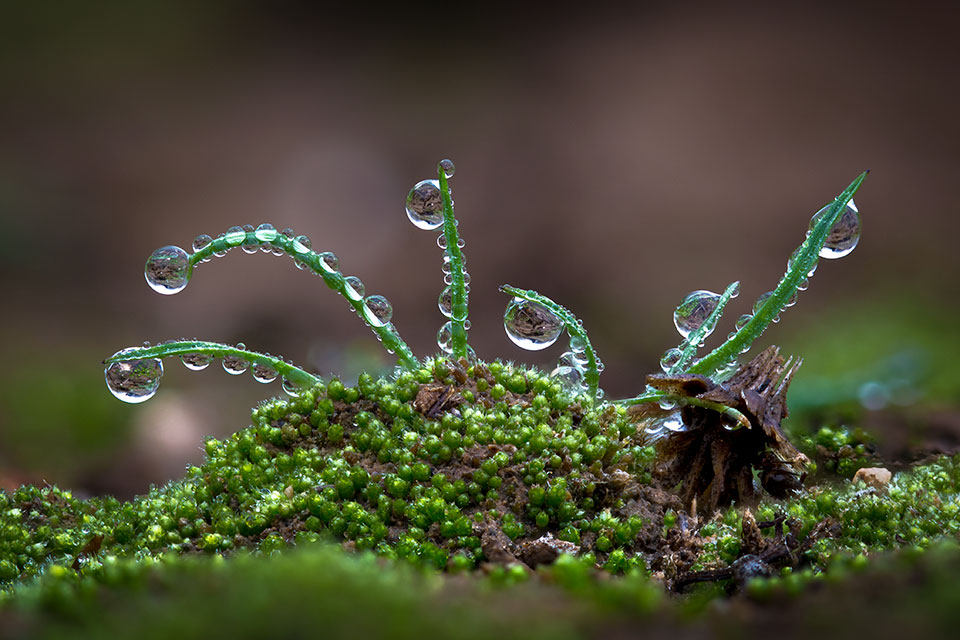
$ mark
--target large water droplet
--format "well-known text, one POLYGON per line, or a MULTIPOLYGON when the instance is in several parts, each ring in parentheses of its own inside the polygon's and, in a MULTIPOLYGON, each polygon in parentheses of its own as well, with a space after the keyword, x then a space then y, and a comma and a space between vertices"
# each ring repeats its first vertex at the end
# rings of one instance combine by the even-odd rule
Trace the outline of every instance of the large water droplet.
POLYGON ((242 250, 248 254, 253 254, 257 252, 259 247, 259 243, 255 236, 255 230, 253 226, 248 224, 242 226, 244 233, 244 239, 242 243, 242 250))
POLYGON ((447 286, 442 291, 438 299, 438 307, 440 311, 445 317, 452 318, 453 316, 453 290, 452 286, 447 286))
MULTIPOLYGON (((238 356, 228 355, 222 359, 222 365, 225 371, 232 375, 239 375, 244 373, 249 368, 250 364, 247 360, 238 356)), ((240 350, 245 350, 246 348, 243 343, 237 343, 236 348, 240 350)))
POLYGON ((364 306, 363 313, 367 322, 373 326, 379 327, 384 326, 391 321, 393 310, 391 305, 387 299, 381 295, 371 295, 364 298, 364 306))
MULTIPOLYGON (((107 366, 104 371, 105 380, 109 390, 117 398, 125 402, 133 404, 144 402, 154 396, 159 388, 160 378, 163 374, 162 362, 155 358, 116 362, 107 366)), ((118 356, 130 350, 126 349, 113 355, 118 356)))
POLYGON ((345 293, 348 298, 355 301, 362 299, 365 294, 365 286, 358 276, 348 276, 344 279, 345 293))
POLYGON ((518 297, 508 303, 504 316, 504 328, 511 341, 521 348, 534 351, 544 349, 555 343, 561 334, 564 327, 560 318, 544 306, 538 303, 525 300, 518 297))
POLYGON ((320 267, 331 273, 338 273, 340 268, 340 262, 338 257, 332 252, 323 252, 319 254, 319 261, 320 267))
POLYGON ((753 317, 753 314, 742 314, 737 320, 735 324, 735 329, 738 331, 742 329, 753 317))
POLYGON ((668 373, 675 367, 682 357, 682 351, 677 348, 671 348, 664 353, 660 360, 661 369, 666 373, 668 373))
POLYGON ((753 306, 753 314, 757 314, 765 303, 773 296, 773 291, 768 291, 757 298, 753 306))
POLYGON ((439 348, 446 353, 452 353, 453 350, 451 340, 452 342, 452 322, 446 322, 439 330, 437 334, 437 343, 439 348))
POLYGON ((438 164, 438 170, 442 170, 446 178, 449 179, 453 177, 455 173, 455 167, 453 162, 449 159, 442 159, 438 164))
MULTIPOLYGON (((709 316, 716 308, 720 299, 721 295, 705 290, 697 290, 687 295, 674 312, 674 323, 679 333, 686 339, 691 333, 703 326, 709 316)), ((715 326, 709 326, 703 336, 704 339, 713 332, 715 326)))
POLYGON ((253 377, 257 382, 264 383, 269 383, 274 381, 278 376, 278 372, 272 367, 268 365, 259 363, 255 363, 252 365, 251 372, 253 377))
POLYGON ((200 353, 194 353, 190 354, 185 354, 181 356, 181 360, 185 367, 191 370, 196 371, 202 370, 208 367, 213 359, 212 355, 200 353))
MULTIPOLYGON (((819 253, 820 257, 828 259, 834 259, 841 258, 851 253, 858 244, 861 233, 861 218, 857 207, 851 198, 828 234, 825 242, 819 253)), ((811 219, 810 227, 811 231, 819 219, 829 211, 830 204, 816 213, 811 219)))
POLYGON ((425 230, 434 230, 443 224, 443 211, 442 194, 437 180, 425 180, 416 184, 409 192, 406 201, 406 212, 409 219, 417 228, 425 230))
POLYGON ((242 227, 238 226, 233 226, 228 229, 224 235, 224 238, 227 244, 231 246, 236 246, 241 244, 245 239, 246 233, 242 227))
POLYGON ((184 250, 176 246, 165 246, 155 251, 146 261, 144 273, 147 283, 154 291, 166 295, 176 294, 184 289, 188 284, 189 256, 184 250))
POLYGON ((277 238, 278 232, 272 224, 264 223, 257 227, 254 233, 255 237, 261 242, 271 242, 277 238))

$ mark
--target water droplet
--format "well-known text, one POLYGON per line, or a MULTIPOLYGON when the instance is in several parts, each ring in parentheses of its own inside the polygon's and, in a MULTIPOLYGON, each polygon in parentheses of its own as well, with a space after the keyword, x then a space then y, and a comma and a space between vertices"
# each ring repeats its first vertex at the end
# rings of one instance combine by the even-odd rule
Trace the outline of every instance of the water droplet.
POLYGON ((534 351, 544 349, 555 343, 561 334, 564 327, 560 318, 544 306, 538 303, 529 301, 519 298, 514 298, 507 306, 504 316, 504 328, 511 341, 521 348, 534 351))
POLYGON ((283 376, 281 385, 284 392, 292 397, 296 397, 302 394, 309 386, 307 385, 296 383, 283 376))
POLYGON ((671 348, 664 353, 660 360, 661 369, 666 373, 670 373, 673 368, 679 362, 683 355, 681 350, 676 348, 671 348))
POLYGON ((417 228, 425 230, 434 230, 443 224, 443 207, 441 191, 437 180, 425 180, 416 184, 409 192, 406 201, 406 212, 409 219, 417 228))
POLYGON ((457 247, 461 249, 465 247, 465 241, 462 237, 457 239, 457 247))
POLYGON ((798 293, 795 291, 787 301, 786 300, 785 307, 788 308, 794 306, 798 300, 798 293))
MULTIPOLYGON (((224 370, 231 375, 239 375, 244 373, 249 368, 250 364, 247 360, 238 356, 228 355, 223 357, 222 364, 224 370)), ((245 350, 246 348, 243 343, 238 343, 235 347, 239 350, 245 350)))
POLYGON ((577 367, 565 366, 559 366, 550 373, 551 378, 560 382, 563 389, 569 393, 576 393, 582 391, 583 387, 583 371, 577 367))
POLYGON ((660 423, 660 427, 671 432, 683 432, 689 430, 689 427, 682 421, 681 412, 677 411, 662 419, 660 423))
POLYGON ((256 253, 260 245, 254 235, 255 231, 254 227, 249 224, 242 226, 244 233, 244 239, 242 243, 242 249, 245 253, 250 254, 256 253))
POLYGON ((319 254, 320 261, 318 262, 323 269, 331 273, 338 273, 340 268, 340 262, 338 257, 332 252, 323 252, 319 254))
POLYGON ((274 381, 278 376, 278 372, 272 367, 268 365, 260 363, 255 363, 252 365, 251 372, 253 377, 257 382, 264 383, 269 383, 274 381))
POLYGON ((196 371, 202 370, 208 367, 214 357, 208 354, 196 353, 191 354, 185 354, 181 356, 181 360, 185 367, 191 370, 196 371))
POLYGON ((233 226, 228 229, 224 235, 224 238, 227 244, 231 246, 239 246, 245 239, 246 233, 242 227, 238 226, 233 226))
POLYGON ((290 240, 294 239, 295 234, 294 230, 288 227, 281 230, 279 234, 290 240))
POLYGON ((799 291, 806 291, 809 287, 809 283, 808 279, 803 279, 799 284, 798 282, 797 289, 799 291))
MULTIPOLYGON (((697 290, 687 295, 674 312, 674 323, 679 333, 686 339, 694 331, 703 326, 709 316, 716 308, 720 298, 718 294, 704 290, 697 290)), ((713 332, 715 326, 709 326, 703 336, 705 338, 713 332)))
MULTIPOLYGON (((125 402, 133 404, 144 402, 154 396, 158 390, 163 370, 162 362, 155 358, 116 362, 105 367, 104 374, 106 383, 111 393, 117 398, 125 402)), ((117 356, 131 350, 125 349, 113 355, 117 356)))
POLYGON ((742 329, 753 317, 753 314, 742 314, 737 320, 735 324, 735 329, 738 331, 742 329))
POLYGON ((201 234, 196 237, 193 241, 192 246, 193 251, 197 252, 207 247, 212 241, 212 237, 206 234, 201 234))
POLYGON ((601 361, 598 359, 596 359, 596 367, 599 374, 605 370, 605 364, 601 361))
POLYGON ((586 363, 586 358, 581 358, 581 354, 578 354, 572 351, 567 351, 560 355, 558 359, 558 366, 583 367, 586 363))
POLYGON ((154 291, 166 295, 176 294, 184 289, 188 284, 189 256, 184 250, 176 246, 165 246, 155 251, 146 261, 144 273, 147 283, 154 291))
POLYGON ((438 299, 438 306, 440 311, 445 317, 452 318, 453 316, 453 290, 452 286, 447 286, 442 291, 438 299))
POLYGON ((569 349, 577 354, 583 354, 586 350, 586 342, 583 337, 577 336, 571 336, 569 342, 569 349))
MULTIPOLYGON (((443 249, 447 249, 447 242, 445 234, 441 233, 437 239, 437 244, 439 248, 443 249)), ((445 254, 445 257, 448 257, 448 254, 445 254)))
POLYGON ((371 295, 364 298, 364 316, 368 323, 376 327, 384 326, 391 321, 393 310, 391 305, 385 297, 380 295, 371 295))
MULTIPOLYGON (((856 247, 859 241, 861 233, 861 218, 857 207, 851 198, 828 234, 825 242, 819 253, 820 258, 833 259, 841 258, 851 253, 856 247)), ((811 231, 819 219, 829 211, 831 205, 827 205, 815 214, 811 219, 810 226, 811 231)))
POLYGON ((670 411, 676 408, 678 404, 675 400, 667 398, 661 398, 658 402, 660 408, 665 411, 670 411))
POLYGON ((295 252, 300 253, 306 253, 310 251, 312 247, 312 241, 305 235, 300 235, 293 239, 292 246, 295 252))
POLYGON ((277 238, 278 232, 272 224, 264 223, 258 226, 255 231, 254 234, 257 240, 261 242, 271 242, 277 238))
POLYGON ((455 172, 455 167, 453 162, 449 159, 442 159, 438 164, 438 170, 443 171, 445 177, 449 179, 453 177, 455 172))
POLYGON ((447 273, 443 278, 443 282, 447 285, 451 285, 453 281, 453 278, 451 273, 447 273))
POLYGON ((439 348, 446 353, 452 353, 453 350, 451 341, 452 339, 452 322, 447 322, 442 325, 437 334, 437 343, 439 348))
POLYGON ((347 276, 344 280, 346 296, 350 299, 356 301, 362 299, 365 293, 365 286, 358 276, 347 276))

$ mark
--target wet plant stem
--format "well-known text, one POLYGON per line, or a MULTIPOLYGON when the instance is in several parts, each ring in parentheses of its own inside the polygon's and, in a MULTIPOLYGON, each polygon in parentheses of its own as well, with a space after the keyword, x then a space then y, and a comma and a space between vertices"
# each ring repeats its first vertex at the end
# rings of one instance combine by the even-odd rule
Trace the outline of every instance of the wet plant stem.
POLYGON ((160 358, 185 355, 202 354, 220 358, 229 356, 240 358, 252 364, 258 364, 270 367, 292 383, 301 387, 313 386, 323 381, 319 378, 285 361, 278 357, 238 348, 220 343, 204 341, 190 341, 182 340, 146 347, 128 349, 105 360, 103 364, 108 365, 113 363, 152 358, 160 358))
POLYGON ((747 323, 729 339, 700 360, 691 365, 687 372, 709 376, 714 374, 748 348, 783 311, 802 283, 816 264, 821 250, 828 236, 867 174, 866 170, 858 176, 840 195, 835 198, 828 211, 817 222, 807 238, 796 253, 792 264, 770 296, 747 323))
POLYGON ((392 324, 379 325, 369 320, 370 313, 362 297, 348 294, 348 286, 341 271, 331 269, 324 261, 322 255, 310 250, 298 252, 294 239, 282 234, 266 243, 258 239, 254 232, 247 232, 243 240, 238 242, 228 243, 224 236, 214 239, 205 247, 196 251, 190 255, 188 277, 192 277, 194 268, 202 261, 218 253, 222 253, 241 246, 255 246, 267 244, 279 249, 321 277, 327 286, 343 296, 360 317, 380 339, 386 349, 396 354, 399 365, 407 369, 416 369, 419 365, 416 358, 408 346, 401 338, 392 324))
POLYGON ((463 255, 460 246, 460 237, 458 232, 448 180, 444 170, 441 165, 438 169, 438 178, 442 197, 443 215, 443 232, 446 242, 446 251, 450 258, 451 289, 452 293, 451 342, 451 355, 454 359, 467 358, 468 346, 465 325, 468 314, 468 306, 465 282, 463 255))

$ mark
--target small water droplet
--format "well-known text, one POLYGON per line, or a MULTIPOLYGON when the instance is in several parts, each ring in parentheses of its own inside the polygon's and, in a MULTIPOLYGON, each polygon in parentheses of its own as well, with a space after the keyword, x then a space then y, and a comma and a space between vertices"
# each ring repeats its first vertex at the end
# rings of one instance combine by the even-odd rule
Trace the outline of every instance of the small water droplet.
POLYGON ((795 291, 787 301, 786 300, 785 307, 788 308, 794 306, 798 300, 798 293, 795 291))
MULTIPOLYGON (((441 233, 437 239, 437 244, 439 248, 443 249, 447 249, 447 242, 445 234, 441 233)), ((445 259, 448 259, 448 254, 445 253, 445 259)))
POLYGON ((188 285, 189 256, 184 250, 176 246, 166 246, 156 250, 148 259, 145 264, 144 272, 147 283, 154 291, 166 295, 176 294, 184 289, 188 285))
POLYGON ((278 372, 272 367, 268 365, 260 363, 254 363, 252 366, 251 371, 253 378, 258 382, 266 384, 274 381, 278 376, 278 372))
POLYGON ((362 299, 365 294, 365 286, 358 276, 347 276, 344 280, 346 294, 349 299, 357 301, 362 299))
POLYGON ((284 392, 292 397, 296 397, 302 394, 309 386, 296 383, 283 376, 281 385, 284 392))
POLYGON ((325 270, 331 273, 338 273, 340 268, 340 262, 338 257, 332 252, 323 252, 319 254, 319 265, 325 270))
POLYGON ((185 354, 181 356, 181 361, 187 369, 194 371, 198 371, 207 368, 213 359, 212 355, 200 353, 193 353, 191 354, 185 354))
POLYGON ((449 179, 453 177, 455 172, 455 167, 453 162, 449 159, 442 159, 438 164, 438 170, 443 171, 445 177, 449 179))
POLYGON ((453 281, 453 277, 451 273, 446 273, 443 279, 444 284, 449 285, 451 285, 453 281))
POLYGON ((753 317, 753 314, 742 314, 737 320, 735 324, 735 329, 738 331, 742 329, 753 317))
POLYGON ((201 234, 196 237, 193 241, 192 246, 193 251, 197 252, 207 247, 212 241, 212 237, 206 234, 201 234))
POLYGON ((457 239, 457 247, 461 249, 465 247, 465 241, 462 237, 457 239))
POLYGON ((660 360, 661 369, 666 373, 670 373, 680 360, 683 354, 681 350, 677 348, 671 348, 664 353, 660 360))
POLYGON ((292 240, 295 236, 295 231, 291 228, 287 227, 280 231, 280 235, 288 239, 292 240))
POLYGON ((443 207, 441 191, 437 180, 425 180, 416 184, 409 192, 406 201, 406 212, 409 219, 417 228, 425 230, 433 230, 443 225, 443 207))
POLYGON ((567 351, 560 355, 558 359, 558 366, 583 367, 586 363, 586 359, 581 357, 582 354, 579 354, 572 351, 567 351))
POLYGON ((453 350, 451 341, 452 339, 452 322, 447 322, 442 325, 437 334, 437 343, 439 348, 446 353, 452 353, 453 350))
POLYGON ((440 311, 445 317, 452 318, 453 316, 453 290, 452 286, 447 286, 442 291, 438 299, 438 306, 440 311))
POLYGON ((873 411, 881 410, 887 406, 890 399, 890 395, 885 385, 875 381, 869 381, 862 384, 858 390, 858 396, 862 406, 867 409, 873 411))
MULTIPOLYGON (((223 357, 222 364, 224 370, 231 375, 239 375, 244 373, 249 368, 250 364, 247 360, 238 356, 228 355, 223 357)), ((245 350, 246 348, 243 343, 238 343, 235 347, 239 350, 245 350)))
POLYGON ((305 235, 300 235, 293 239, 292 246, 295 252, 300 253, 306 253, 310 251, 312 247, 312 241, 305 235))
POLYGON ((255 230, 253 226, 248 224, 242 226, 244 233, 244 239, 242 243, 242 249, 245 253, 250 254, 256 253, 259 247, 259 243, 255 236, 255 230))
POLYGON ((393 309, 387 298, 381 295, 371 295, 364 298, 364 316, 368 323, 374 326, 379 327, 384 326, 390 322, 392 318, 393 309))
POLYGON ((237 246, 244 242, 246 235, 246 233, 242 227, 238 226, 233 226, 228 229, 224 235, 224 238, 227 244, 231 246, 237 246))
MULTIPOLYGON (((697 290, 687 295, 674 312, 674 323, 679 333, 686 339, 694 331, 704 325, 710 315, 716 308, 721 296, 715 293, 704 290, 697 290)), ((708 337, 714 330, 715 326, 709 326, 703 337, 708 337)))
MULTIPOLYGON (((825 242, 819 253, 820 258, 831 259, 838 259, 850 254, 856 247, 859 241, 861 233, 861 218, 857 207, 851 198, 828 234, 825 242)), ((815 214, 811 219, 810 226, 811 231, 819 219, 829 211, 831 205, 827 205, 815 214)))
MULTIPOLYGON (((157 392, 163 372, 162 362, 155 358, 116 362, 105 367, 104 374, 106 383, 111 393, 117 398, 128 403, 135 404, 143 402, 153 397, 157 392)), ((113 356, 118 356, 131 350, 125 349, 118 352, 113 356)))
POLYGON ((550 373, 551 378, 560 382, 563 389, 569 393, 576 393, 583 390, 583 380, 584 374, 582 370, 576 367, 566 366, 559 366, 550 373))
POLYGON ((508 303, 504 316, 504 325, 506 333, 513 343, 522 348, 535 351, 544 349, 555 343, 561 334, 564 327, 560 318, 544 306, 538 303, 525 300, 521 298, 515 298, 508 303))
POLYGON ((809 283, 808 279, 803 279, 799 284, 798 282, 797 289, 799 291, 806 291, 809 287, 809 283))
POLYGON ((571 336, 569 342, 569 349, 577 354, 583 354, 586 350, 586 342, 583 337, 577 336, 571 336))
POLYGON ((254 233, 257 240, 261 242, 271 242, 277 238, 278 232, 272 224, 266 223, 261 223, 256 229, 254 233))

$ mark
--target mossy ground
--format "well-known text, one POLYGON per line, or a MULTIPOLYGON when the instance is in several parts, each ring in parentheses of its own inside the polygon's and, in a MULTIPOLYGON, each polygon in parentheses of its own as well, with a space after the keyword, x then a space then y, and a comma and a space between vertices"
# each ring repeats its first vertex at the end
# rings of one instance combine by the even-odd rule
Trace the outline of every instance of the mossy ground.
POLYGON ((277 626, 256 616, 283 620, 292 632, 308 622, 296 603, 310 601, 332 635, 360 627, 377 636, 417 631, 443 636, 522 635, 581 635, 601 624, 612 628, 640 617, 652 626, 738 593, 734 601, 767 602, 814 593, 858 570, 881 551, 898 550, 903 558, 924 558, 930 546, 957 565, 960 552, 940 545, 960 532, 960 458, 945 457, 898 473, 883 491, 843 478, 870 461, 870 449, 856 432, 826 428, 797 442, 819 465, 804 494, 689 517, 668 487, 658 487, 651 478, 656 455, 643 430, 620 408, 583 397, 571 398, 544 373, 497 362, 469 367, 438 361, 390 380, 362 376, 355 388, 334 380, 295 399, 268 401, 253 411, 251 425, 226 440, 206 442, 207 462, 178 480, 126 503, 110 498, 79 500, 57 487, 25 487, 0 497, 0 631, 32 635, 83 622, 92 634, 139 623, 144 632, 180 632, 198 618, 241 635, 277 626), (744 554, 777 544, 792 535, 792 553, 774 564, 774 577, 701 583, 677 598, 666 591, 680 575, 727 568, 744 554), (778 534, 768 526, 759 542, 744 521, 774 521, 785 517, 790 531, 778 534), (163 607, 184 604, 184 623, 162 615, 163 607), (58 612, 49 626, 37 613, 58 612), (516 597, 529 605, 505 605, 516 597))

